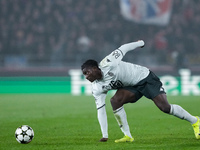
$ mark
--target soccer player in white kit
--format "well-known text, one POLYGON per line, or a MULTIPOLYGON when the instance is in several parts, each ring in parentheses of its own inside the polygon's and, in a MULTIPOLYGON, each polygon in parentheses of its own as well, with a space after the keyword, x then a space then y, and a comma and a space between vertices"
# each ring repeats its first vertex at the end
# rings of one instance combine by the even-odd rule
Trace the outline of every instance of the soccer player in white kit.
POLYGON ((138 40, 140 41, 125 44, 121 46, 103 59, 99 64, 94 60, 88 60, 82 64, 81 68, 84 75, 92 84, 92 93, 95 99, 97 110, 97 115, 99 123, 101 128, 102 136, 99 142, 104 142, 108 140, 108 131, 107 116, 105 106, 105 101, 106 95, 109 90, 117 89, 115 94, 110 101, 113 109, 114 115, 119 125, 121 130, 124 134, 123 138, 115 140, 116 143, 125 142, 133 142, 134 140, 130 132, 129 126, 127 120, 126 113, 123 107, 124 104, 129 103, 133 103, 140 99, 143 95, 144 96, 152 100, 159 109, 165 113, 173 115, 181 119, 186 120, 192 124, 196 138, 200 140, 200 120, 198 116, 193 116, 185 110, 180 106, 175 104, 169 104, 167 100, 166 94, 159 78, 151 71, 148 68, 138 65, 122 61, 123 56, 129 51, 135 49, 139 47, 143 48, 145 44, 143 40, 138 40))

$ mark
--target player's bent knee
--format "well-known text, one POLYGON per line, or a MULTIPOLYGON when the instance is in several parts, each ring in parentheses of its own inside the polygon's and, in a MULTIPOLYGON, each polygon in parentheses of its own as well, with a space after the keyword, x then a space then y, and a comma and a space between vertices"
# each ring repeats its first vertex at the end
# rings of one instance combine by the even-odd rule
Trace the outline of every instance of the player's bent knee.
POLYGON ((121 102, 119 100, 113 97, 110 99, 110 101, 112 105, 119 104, 121 102))
POLYGON ((157 107, 163 112, 169 114, 170 112, 171 106, 168 102, 165 94, 160 94, 153 99, 153 100, 157 107))
POLYGON ((170 105, 168 106, 163 106, 159 108, 162 112, 169 114, 170 112, 170 105))
POLYGON ((110 100, 113 110, 115 110, 120 107, 124 105, 123 104, 121 100, 119 99, 115 99, 117 98, 112 97, 110 100))

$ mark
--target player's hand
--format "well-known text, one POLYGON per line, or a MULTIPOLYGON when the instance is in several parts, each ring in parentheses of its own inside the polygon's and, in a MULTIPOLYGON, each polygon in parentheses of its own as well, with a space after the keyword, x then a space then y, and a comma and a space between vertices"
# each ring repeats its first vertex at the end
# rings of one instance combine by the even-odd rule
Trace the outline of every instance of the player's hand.
POLYGON ((105 142, 109 139, 107 138, 102 138, 98 141, 101 142, 105 142))
POLYGON ((142 48, 146 45, 145 44, 143 40, 138 40, 138 42, 142 42, 143 44, 144 45, 139 47, 142 48))

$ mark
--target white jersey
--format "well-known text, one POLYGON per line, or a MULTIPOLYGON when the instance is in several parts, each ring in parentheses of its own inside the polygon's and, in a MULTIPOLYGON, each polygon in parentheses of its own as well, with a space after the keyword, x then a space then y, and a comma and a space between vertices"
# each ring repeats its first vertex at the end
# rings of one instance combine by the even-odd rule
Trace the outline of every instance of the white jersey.
POLYGON ((105 105, 105 101, 106 95, 109 90, 117 89, 121 87, 130 86, 132 86, 136 84, 148 76, 149 72, 150 72, 148 68, 139 65, 133 64, 127 62, 121 61, 125 53, 130 50, 129 46, 127 49, 127 45, 132 46, 127 44, 126 46, 122 46, 118 49, 114 51, 109 55, 107 56, 100 62, 99 67, 101 69, 103 77, 99 80, 95 80, 92 84, 92 92, 94 97, 95 97, 97 109, 105 105))

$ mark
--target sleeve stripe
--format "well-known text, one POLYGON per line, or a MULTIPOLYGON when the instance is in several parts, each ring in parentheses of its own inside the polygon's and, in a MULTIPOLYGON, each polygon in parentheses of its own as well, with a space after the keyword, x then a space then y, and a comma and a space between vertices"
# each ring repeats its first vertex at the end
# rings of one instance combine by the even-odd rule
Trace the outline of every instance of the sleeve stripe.
POLYGON ((96 109, 98 110, 104 107, 106 104, 105 104, 100 107, 96 109))
POLYGON ((117 51, 118 49, 121 53, 124 58, 124 55, 122 51, 118 48, 117 51))

